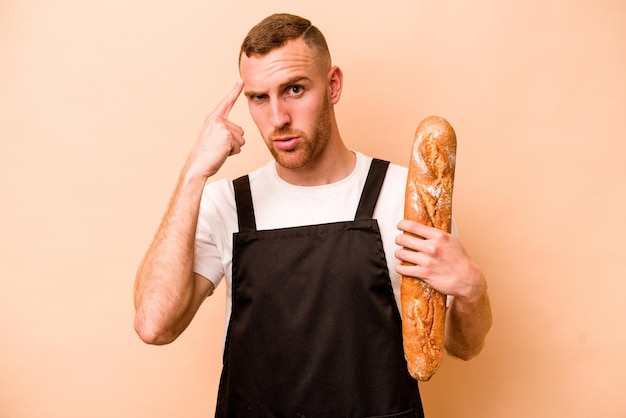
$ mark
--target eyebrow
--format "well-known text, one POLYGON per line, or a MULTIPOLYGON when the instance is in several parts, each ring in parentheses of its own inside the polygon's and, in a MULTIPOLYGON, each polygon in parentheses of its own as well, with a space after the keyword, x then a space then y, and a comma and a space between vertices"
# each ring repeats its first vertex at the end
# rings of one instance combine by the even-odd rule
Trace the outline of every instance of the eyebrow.
MULTIPOLYGON (((310 78, 306 76, 302 75, 298 76, 296 76, 291 78, 284 82, 279 85, 279 90, 281 91, 285 89, 287 87, 291 85, 296 84, 302 81, 303 80, 310 80, 310 78)), ((249 98, 259 96, 265 95, 267 93, 261 92, 250 91, 246 91, 245 90, 244 95, 249 98)))

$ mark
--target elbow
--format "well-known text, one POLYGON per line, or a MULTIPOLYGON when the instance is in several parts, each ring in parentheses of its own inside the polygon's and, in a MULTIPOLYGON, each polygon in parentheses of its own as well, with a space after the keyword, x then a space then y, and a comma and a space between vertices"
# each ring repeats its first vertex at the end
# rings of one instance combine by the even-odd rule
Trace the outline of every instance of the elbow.
POLYGON ((469 361, 473 359, 478 356, 485 346, 485 341, 473 347, 463 347, 462 349, 456 348, 455 349, 451 348, 446 349, 447 353, 456 358, 465 361, 469 361))
POLYGON ((491 319, 490 317, 481 331, 468 335, 463 335, 459 333, 450 332, 449 328, 445 328, 447 332, 445 344, 446 352, 452 356, 461 360, 466 361, 472 360, 482 352, 486 344, 487 333, 491 327, 491 319))
POLYGON ((176 339, 177 335, 167 332, 159 327, 141 320, 140 318, 135 318, 134 328, 136 333, 143 342, 150 345, 165 345, 171 343, 176 339))

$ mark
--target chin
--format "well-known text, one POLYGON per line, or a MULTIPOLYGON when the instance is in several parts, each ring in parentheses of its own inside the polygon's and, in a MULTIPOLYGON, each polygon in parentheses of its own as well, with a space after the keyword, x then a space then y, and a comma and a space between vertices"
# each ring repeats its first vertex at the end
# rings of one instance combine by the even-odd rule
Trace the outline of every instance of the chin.
POLYGON ((283 167, 287 169, 298 169, 303 168, 307 166, 308 160, 304 158, 299 158, 295 155, 284 155, 285 153, 277 156, 275 154, 275 159, 278 164, 283 167))

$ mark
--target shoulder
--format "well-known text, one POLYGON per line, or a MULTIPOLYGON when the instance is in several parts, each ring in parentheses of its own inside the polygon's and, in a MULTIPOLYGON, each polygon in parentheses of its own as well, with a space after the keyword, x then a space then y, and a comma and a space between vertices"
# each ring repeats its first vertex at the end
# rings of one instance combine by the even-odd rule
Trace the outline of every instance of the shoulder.
POLYGON ((398 196, 403 199, 406 186, 406 182, 408 174, 408 168, 398 164, 390 163, 386 172, 384 182, 382 187, 381 194, 385 195, 389 194, 398 196))
POLYGON ((228 201, 232 199, 234 201, 232 181, 228 179, 221 179, 206 184, 203 191, 202 198, 203 203, 217 202, 221 202, 228 201))
MULTIPOLYGON (((408 168, 398 164, 390 163, 386 172, 385 177, 381 191, 381 195, 384 198, 390 198, 394 201, 399 199, 403 205, 407 177, 408 175, 408 168)), ((360 163, 357 163, 357 170, 361 170, 359 174, 362 177, 367 175, 371 163, 374 158, 359 152, 355 152, 360 163)))
MULTIPOLYGON (((404 201, 408 168, 398 164, 390 163, 386 172, 384 181, 380 193, 377 205, 374 213, 375 217, 389 219, 394 223, 400 220, 404 209, 404 201)), ((364 175, 369 169, 373 157, 357 153, 358 157, 362 159, 364 168, 364 175)))
MULTIPOLYGON (((234 204, 234 195, 233 180, 229 179, 220 179, 206 184, 203 191, 203 200, 218 202, 232 201, 234 204)), ((247 174, 248 177, 251 184, 256 183, 265 182, 272 178, 271 173, 272 164, 268 163, 247 174)))
POLYGON ((402 188, 406 188, 406 181, 408 174, 408 169, 407 167, 392 163, 390 163, 387 172, 386 176, 385 181, 397 185, 399 184, 402 188))

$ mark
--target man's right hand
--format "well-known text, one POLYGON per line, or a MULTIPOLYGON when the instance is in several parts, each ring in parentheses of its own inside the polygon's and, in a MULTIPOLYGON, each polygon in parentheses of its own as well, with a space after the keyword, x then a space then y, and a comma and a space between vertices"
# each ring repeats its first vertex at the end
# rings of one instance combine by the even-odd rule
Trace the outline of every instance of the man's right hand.
POLYGON ((184 168, 184 173, 193 177, 197 176, 207 179, 216 173, 224 163, 228 156, 238 154, 245 142, 243 128, 228 120, 228 116, 236 101, 243 89, 243 80, 239 80, 231 91, 215 109, 206 118, 202 129, 198 138, 191 151, 184 168))

